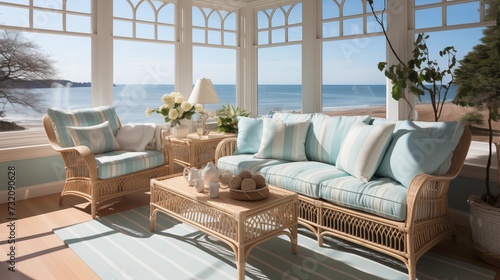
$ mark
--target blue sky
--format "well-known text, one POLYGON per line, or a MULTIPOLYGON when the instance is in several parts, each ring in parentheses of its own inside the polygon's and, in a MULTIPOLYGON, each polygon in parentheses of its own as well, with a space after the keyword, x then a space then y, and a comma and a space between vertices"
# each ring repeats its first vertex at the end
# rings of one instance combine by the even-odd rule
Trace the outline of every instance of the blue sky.
MULTIPOLYGON (((323 84, 385 84, 385 78, 377 68, 377 63, 385 60, 385 39, 380 36, 341 41, 325 42, 323 46, 323 84)), ((118 84, 174 84, 174 45, 115 40, 114 57, 114 82, 118 84)), ((47 54, 53 58, 60 78, 81 82, 90 81, 91 42, 89 37, 71 37, 54 35, 26 33, 26 37, 37 42, 47 54)), ((260 84, 300 84, 302 77, 301 45, 260 48, 258 52, 259 57, 258 78, 260 84)), ((210 77, 215 84, 234 84, 236 80, 236 50, 199 47, 193 49, 193 79, 200 77, 210 77)), ((482 36, 481 28, 431 33, 428 42, 431 52, 431 59, 438 59, 438 51, 446 46, 453 45, 457 50, 457 58, 460 59, 477 44, 482 36)), ((468 6, 457 5, 456 12, 462 15, 459 20, 450 18, 455 23, 464 23, 477 21, 477 13, 467 13, 468 6)), ((430 10, 425 13, 428 23, 420 21, 416 23, 422 27, 436 25, 436 11, 430 10)), ((88 1, 73 1, 68 1, 78 9, 82 6, 86 9, 88 1)), ((45 18, 47 25, 51 25, 51 14, 45 18)), ((79 26, 79 20, 75 20, 73 26, 79 26)), ((87 26, 86 21, 81 21, 80 26, 87 26)))

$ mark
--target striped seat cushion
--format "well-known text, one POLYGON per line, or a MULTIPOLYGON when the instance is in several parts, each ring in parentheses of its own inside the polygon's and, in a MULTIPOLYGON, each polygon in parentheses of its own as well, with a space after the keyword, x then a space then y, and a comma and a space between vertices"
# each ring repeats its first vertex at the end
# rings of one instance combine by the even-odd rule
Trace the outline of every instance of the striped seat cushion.
POLYGON ((351 176, 345 176, 326 181, 321 184, 321 190, 320 194, 321 198, 338 205, 370 213, 393 220, 402 221, 406 220, 406 206, 407 188, 395 181, 389 178, 374 178, 368 182, 363 182, 351 176))
POLYGON ((108 179, 156 167, 162 165, 164 161, 164 156, 162 152, 154 150, 149 150, 138 152, 134 152, 119 150, 101 154, 95 156, 98 170, 98 177, 101 179, 108 179))
POLYGON ((224 156, 218 160, 217 164, 217 168, 221 171, 228 171, 233 174, 237 174, 245 170, 250 172, 253 174, 258 174, 263 167, 270 166, 282 163, 286 163, 289 162, 284 160, 270 159, 260 159, 253 157, 253 154, 240 154, 238 155, 224 156))
POLYGON ((319 162, 311 161, 306 162, 294 162, 272 165, 261 168, 259 173, 264 176, 268 184, 290 190, 310 197, 319 198, 320 196, 320 183, 327 180, 334 178, 350 176, 344 172, 331 165, 319 162))
POLYGON ((62 147, 73 147, 74 143, 68 130, 67 127, 84 127, 98 125, 108 120, 112 131, 115 136, 120 127, 117 115, 114 107, 110 106, 102 106, 100 107, 70 110, 50 109, 47 110, 47 114, 50 118, 52 122, 58 143, 62 147))

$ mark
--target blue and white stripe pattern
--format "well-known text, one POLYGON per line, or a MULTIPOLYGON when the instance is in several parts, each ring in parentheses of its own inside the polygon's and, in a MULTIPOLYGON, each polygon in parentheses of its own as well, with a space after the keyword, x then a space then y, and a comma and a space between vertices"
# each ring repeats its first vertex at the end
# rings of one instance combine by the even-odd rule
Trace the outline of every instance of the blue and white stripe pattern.
POLYGON ((58 142, 61 147, 73 147, 74 143, 67 129, 68 126, 76 126, 80 127, 87 126, 91 126, 103 123, 104 121, 108 121, 112 131, 115 136, 119 128, 118 118, 114 107, 110 106, 102 106, 100 107, 72 110, 48 109, 47 113, 51 120, 55 131, 58 142))
POLYGON ((406 205, 407 191, 406 187, 395 181, 388 178, 375 178, 368 182, 363 182, 351 176, 345 176, 322 182, 320 190, 321 190, 320 197, 335 204, 349 208, 359 210, 397 221, 404 221, 406 218, 406 205))
POLYGON ((315 113, 312 118, 305 145, 307 158, 313 161, 318 161, 333 164, 335 165, 340 149, 342 143, 345 137, 354 123, 360 121, 368 124, 371 119, 368 115, 362 116, 330 116, 320 113, 315 113))
MULTIPOLYGON (((234 252, 226 244, 164 214, 158 214, 154 233, 149 232, 149 205, 54 230, 55 234, 94 271, 99 279, 145 279, 208 280, 237 279, 237 273, 234 252)), ((324 246, 318 246, 317 241, 307 229, 299 227, 298 242, 299 246, 297 255, 293 255, 290 250, 290 241, 288 236, 278 236, 255 246, 248 255, 246 264, 245 279, 316 279, 320 280, 339 279, 353 280, 358 279, 402 279, 407 280, 408 276, 403 264, 398 261, 389 261, 386 256, 357 245, 326 236, 324 246)), ((426 252, 417 263, 417 279, 471 279, 480 280, 493 279, 495 275, 493 271, 432 252, 426 252)))
POLYGON ((307 159, 305 152, 305 141, 310 123, 308 122, 285 122, 280 120, 268 118, 263 118, 263 127, 262 138, 259 150, 254 156, 257 158, 267 158, 280 159, 294 161, 306 161, 307 159))
POLYGON ((68 126, 67 128, 75 145, 83 145, 88 147, 94 154, 98 154, 111 151, 120 149, 120 145, 114 135, 109 125, 109 121, 106 121, 100 124, 92 126, 80 127, 76 127, 68 126))
POLYGON ((98 177, 101 179, 107 179, 116 177, 131 173, 145 170, 162 165, 165 157, 161 151, 153 150, 148 150, 137 152, 119 150, 117 151, 113 151, 96 155, 96 163, 98 171, 98 177))
POLYGON ((356 122, 352 127, 342 143, 336 166, 340 169, 365 182, 369 181, 374 174, 381 161, 383 156, 389 145, 391 137, 395 124, 389 123, 390 124, 368 125, 362 122, 356 122))

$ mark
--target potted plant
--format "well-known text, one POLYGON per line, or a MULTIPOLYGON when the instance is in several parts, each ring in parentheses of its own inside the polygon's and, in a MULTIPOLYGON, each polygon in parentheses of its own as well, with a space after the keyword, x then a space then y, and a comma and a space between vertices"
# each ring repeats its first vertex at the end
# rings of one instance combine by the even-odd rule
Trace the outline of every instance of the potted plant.
POLYGON ((381 27, 389 47, 399 63, 390 66, 385 62, 378 62, 378 69, 383 72, 393 85, 391 94, 394 100, 404 100, 411 109, 409 119, 414 109, 405 93, 409 91, 421 101, 421 95, 429 94, 434 115, 434 120, 438 122, 449 90, 453 82, 453 74, 452 70, 456 64, 456 49, 452 46, 448 46, 438 52, 441 57, 447 56, 447 64, 445 68, 441 70, 437 61, 430 58, 429 50, 426 41, 430 36, 423 33, 419 33, 414 43, 413 57, 405 63, 399 56, 395 50, 387 34, 383 20, 383 16, 385 12, 385 0, 383 9, 380 16, 376 13, 373 4, 374 0, 368 0, 369 5, 376 21, 381 27), (445 82, 447 76, 450 77, 449 81, 445 82))
POLYGON ((496 17, 496 25, 486 28, 483 32, 483 37, 480 44, 476 45, 471 52, 464 56, 460 66, 455 71, 456 82, 458 85, 457 94, 453 101, 455 104, 466 107, 473 107, 479 110, 487 110, 488 136, 488 158, 485 171, 484 190, 482 196, 471 195, 468 200, 470 211, 470 218, 472 238, 476 254, 485 261, 500 268, 500 242, 498 238, 500 230, 500 196, 499 191, 500 175, 497 170, 497 190, 495 194, 492 190, 490 179, 492 156, 492 145, 496 145, 497 158, 500 162, 499 143, 493 143, 493 132, 492 122, 498 121, 500 117, 500 61, 500 19, 499 12, 500 1, 492 0, 489 4, 488 17, 496 17))
POLYGON ((217 112, 218 116, 217 121, 218 131, 222 132, 231 133, 237 133, 238 129, 238 116, 249 117, 250 113, 237 107, 233 106, 229 104, 226 106, 222 105, 222 109, 217 112))

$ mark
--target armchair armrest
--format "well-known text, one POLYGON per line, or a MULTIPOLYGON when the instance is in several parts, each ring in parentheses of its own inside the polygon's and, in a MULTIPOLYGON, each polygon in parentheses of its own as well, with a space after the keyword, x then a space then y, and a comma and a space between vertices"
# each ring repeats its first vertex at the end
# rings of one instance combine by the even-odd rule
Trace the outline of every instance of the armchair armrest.
POLYGON ((232 138, 227 138, 221 141, 217 146, 215 153, 215 165, 217 165, 218 159, 224 156, 228 156, 233 154, 236 148, 237 141, 237 137, 230 137, 232 138))
POLYGON ((161 134, 162 147, 164 155, 165 160, 165 164, 169 164, 168 165, 169 174, 174 174, 174 154, 171 145, 167 145, 168 137, 168 132, 164 130, 163 130, 161 134))

